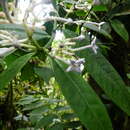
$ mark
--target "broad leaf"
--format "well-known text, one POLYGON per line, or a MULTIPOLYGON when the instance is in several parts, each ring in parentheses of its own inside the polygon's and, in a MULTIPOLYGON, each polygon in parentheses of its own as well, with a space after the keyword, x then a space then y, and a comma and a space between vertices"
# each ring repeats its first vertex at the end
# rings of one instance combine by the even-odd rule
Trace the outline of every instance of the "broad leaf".
POLYGON ((65 72, 65 68, 62 63, 52 59, 52 63, 55 76, 56 79, 61 88, 62 91, 68 102, 79 117, 82 122, 86 127, 87 128, 91 130, 112 130, 112 128, 110 120, 107 114, 106 110, 104 106, 96 94, 89 85, 81 76, 76 73, 72 72, 65 72))
POLYGON ((123 23, 122 24, 119 20, 115 19, 116 20, 111 20, 111 25, 115 32, 120 36, 127 42, 129 39, 129 35, 123 23))
POLYGON ((17 59, 9 66, 8 67, 7 69, 0 74, 0 89, 3 89, 7 84, 8 86, 8 84, 16 75, 23 67, 29 60, 33 55, 35 53, 30 53, 28 54, 27 54, 23 56, 22 56, 17 59))
POLYGON ((127 89, 124 82, 123 81, 119 75, 116 71, 112 66, 100 52, 99 51, 96 55, 92 50, 93 49, 84 50, 76 54, 79 55, 77 56, 84 57, 86 60, 87 70, 89 73, 95 80, 108 96, 113 102, 117 105, 125 112, 129 115, 130 115, 130 94, 127 89))

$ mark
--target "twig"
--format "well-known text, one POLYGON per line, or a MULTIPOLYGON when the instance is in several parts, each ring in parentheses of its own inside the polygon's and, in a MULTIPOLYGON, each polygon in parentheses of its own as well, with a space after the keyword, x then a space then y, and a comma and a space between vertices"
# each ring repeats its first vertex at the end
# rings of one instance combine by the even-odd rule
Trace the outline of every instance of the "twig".
POLYGON ((65 18, 53 16, 50 16, 46 17, 40 20, 46 21, 44 22, 53 21, 57 21, 69 24, 76 24, 80 25, 85 23, 90 24, 94 24, 98 26, 99 26, 99 23, 88 21, 83 20, 79 20, 75 21, 70 18, 67 19, 65 18))

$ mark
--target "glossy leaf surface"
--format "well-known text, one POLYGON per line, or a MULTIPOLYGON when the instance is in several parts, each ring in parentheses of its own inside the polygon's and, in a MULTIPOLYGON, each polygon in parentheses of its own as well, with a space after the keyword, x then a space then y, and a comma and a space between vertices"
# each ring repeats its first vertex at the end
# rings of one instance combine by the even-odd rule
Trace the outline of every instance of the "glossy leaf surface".
POLYGON ((57 81, 60 86, 63 93, 69 103, 73 109, 79 117, 82 122, 85 126, 91 130, 112 130, 112 128, 110 120, 108 116, 105 108, 96 94, 92 89, 87 82, 85 82, 83 78, 78 74, 74 72, 65 72, 65 70, 64 66, 60 62, 53 60, 52 61, 53 68, 55 76, 55 77, 57 81))
POLYGON ((116 104, 124 111, 129 115, 130 115, 130 94, 127 89, 124 82, 123 81, 119 75, 116 71, 103 55, 99 52, 96 54, 95 55, 91 48, 90 50, 85 50, 81 52, 78 53, 79 56, 85 58, 87 62, 86 61, 87 70, 89 73, 99 85, 113 102, 116 104))

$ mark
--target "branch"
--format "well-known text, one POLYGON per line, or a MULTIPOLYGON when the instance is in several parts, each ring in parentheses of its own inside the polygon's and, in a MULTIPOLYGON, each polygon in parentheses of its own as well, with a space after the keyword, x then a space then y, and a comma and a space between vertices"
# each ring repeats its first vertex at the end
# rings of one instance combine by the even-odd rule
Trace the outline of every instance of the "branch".
POLYGON ((69 24, 76 24, 80 25, 85 23, 89 24, 93 24, 99 26, 100 23, 93 22, 89 21, 81 20, 77 20, 75 21, 70 18, 67 19, 65 18, 53 16, 50 16, 46 17, 40 20, 46 21, 44 22, 53 21, 57 21, 69 24))

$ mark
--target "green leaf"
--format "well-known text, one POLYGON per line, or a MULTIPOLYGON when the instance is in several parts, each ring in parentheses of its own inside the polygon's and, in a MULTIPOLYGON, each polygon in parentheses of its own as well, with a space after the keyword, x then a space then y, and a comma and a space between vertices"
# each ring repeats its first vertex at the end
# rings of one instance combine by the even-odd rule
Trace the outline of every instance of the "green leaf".
POLYGON ((30 115, 34 115, 41 114, 41 115, 46 113, 50 111, 49 106, 45 105, 47 106, 42 106, 35 109, 30 113, 30 115))
POLYGON ((0 74, 0 89, 2 89, 6 86, 8 85, 8 84, 16 75, 22 68, 30 59, 34 54, 35 53, 30 53, 28 54, 27 54, 23 56, 22 56, 17 59, 9 66, 8 67, 7 69, 0 74))
MULTIPOLYGON (((80 121, 72 121, 64 123, 64 125, 63 125, 65 129, 69 129, 69 128, 73 129, 77 129, 75 128, 78 127, 82 125, 80 121)), ((90 130, 90 129, 89 128, 89 130, 90 130)))
POLYGON ((106 11, 104 12, 108 11, 107 7, 104 5, 94 5, 92 10, 96 12, 97 11, 106 11))
POLYGON ((54 27, 54 22, 52 21, 48 21, 50 22, 46 22, 44 25, 46 28, 47 33, 51 35, 54 27))
POLYGON ((129 80, 130 78, 130 73, 127 73, 127 76, 129 80))
POLYGON ((86 16, 86 11, 84 10, 77 10, 75 11, 76 15, 80 17, 81 15, 81 17, 86 16))
POLYGON ((43 128, 51 124, 52 122, 53 124, 53 119, 57 119, 58 118, 57 115, 51 114, 49 115, 48 115, 44 117, 37 122, 36 128, 43 128))
POLYGON ((40 101, 36 101, 38 102, 32 102, 24 106, 23 111, 31 110, 36 109, 40 107, 45 105, 45 103, 40 101))
POLYGON ((55 109, 55 111, 61 112, 65 111, 69 110, 67 111, 71 110, 71 107, 69 106, 57 106, 55 109))
MULTIPOLYGON (((36 125, 36 123, 44 116, 40 113, 38 114, 31 114, 29 117, 30 120, 32 125, 36 125)), ((27 130, 27 129, 26 128, 26 130, 27 130)))
POLYGON ((99 30, 99 27, 97 25, 89 23, 85 23, 84 26, 85 27, 99 33, 100 34, 101 34, 110 39, 112 39, 111 35, 106 31, 101 28, 99 30))
POLYGON ((22 81, 27 80, 32 80, 34 75, 34 70, 33 69, 34 65, 30 63, 28 63, 22 68, 21 73, 21 80, 24 80, 22 81))
MULTIPOLYGON (((96 54, 90 49, 89 51, 89 48, 86 52, 86 50, 80 51, 82 52, 77 53, 78 56, 83 57, 85 58, 87 62, 86 61, 87 70, 89 73, 93 78, 99 85, 104 91, 111 100, 117 105, 125 112, 129 115, 130 115, 130 94, 127 89, 124 82, 123 81, 119 75, 116 71, 103 55, 99 52, 96 54)), ((87 42, 83 43, 86 44, 86 43, 87 42)))
POLYGON ((81 76, 76 73, 72 72, 65 72, 65 68, 62 63, 52 59, 52 63, 55 76, 55 77, 57 81, 60 86, 64 96, 65 96, 68 102, 79 117, 82 122, 85 126, 91 130, 112 130, 112 128, 110 120, 107 114, 106 110, 104 106, 96 94, 89 85, 81 76))
POLYGON ((2 72, 6 66, 4 65, 6 65, 4 60, 2 59, 0 59, 0 72, 2 72))
MULTIPOLYGON (((116 4, 116 6, 113 6, 115 7, 110 10, 109 11, 107 15, 109 19, 113 19, 111 18, 123 15, 129 15, 130 3, 128 0, 125 0, 127 1, 121 4, 116 4)), ((126 19, 128 17, 123 17, 123 19, 126 19)))
POLYGON ((74 32, 68 29, 64 29, 63 32, 66 38, 71 38, 79 36, 74 32))
POLYGON ((13 53, 4 58, 4 62, 5 61, 7 66, 8 66, 16 60, 19 56, 18 56, 13 53))
POLYGON ((35 96, 29 95, 27 95, 23 97, 17 102, 17 104, 22 105, 26 105, 31 104, 31 103, 36 101, 40 99, 33 97, 35 96))
POLYGON ((42 68, 38 67, 40 68, 34 68, 35 73, 42 78, 45 82, 49 84, 49 82, 50 78, 54 76, 53 72, 50 68, 46 67, 40 67, 42 68))
POLYGON ((116 19, 114 20, 109 21, 111 22, 111 25, 115 32, 120 36, 127 42, 129 40, 129 36, 128 32, 125 27, 124 24, 119 21, 119 20, 116 19))
POLYGON ((63 124, 62 123, 58 123, 54 125, 49 128, 46 129, 48 130, 64 130, 63 124))
POLYGON ((77 116, 77 115, 73 113, 66 113, 62 115, 62 119, 65 120, 69 121, 67 120, 71 120, 78 117, 77 116))

